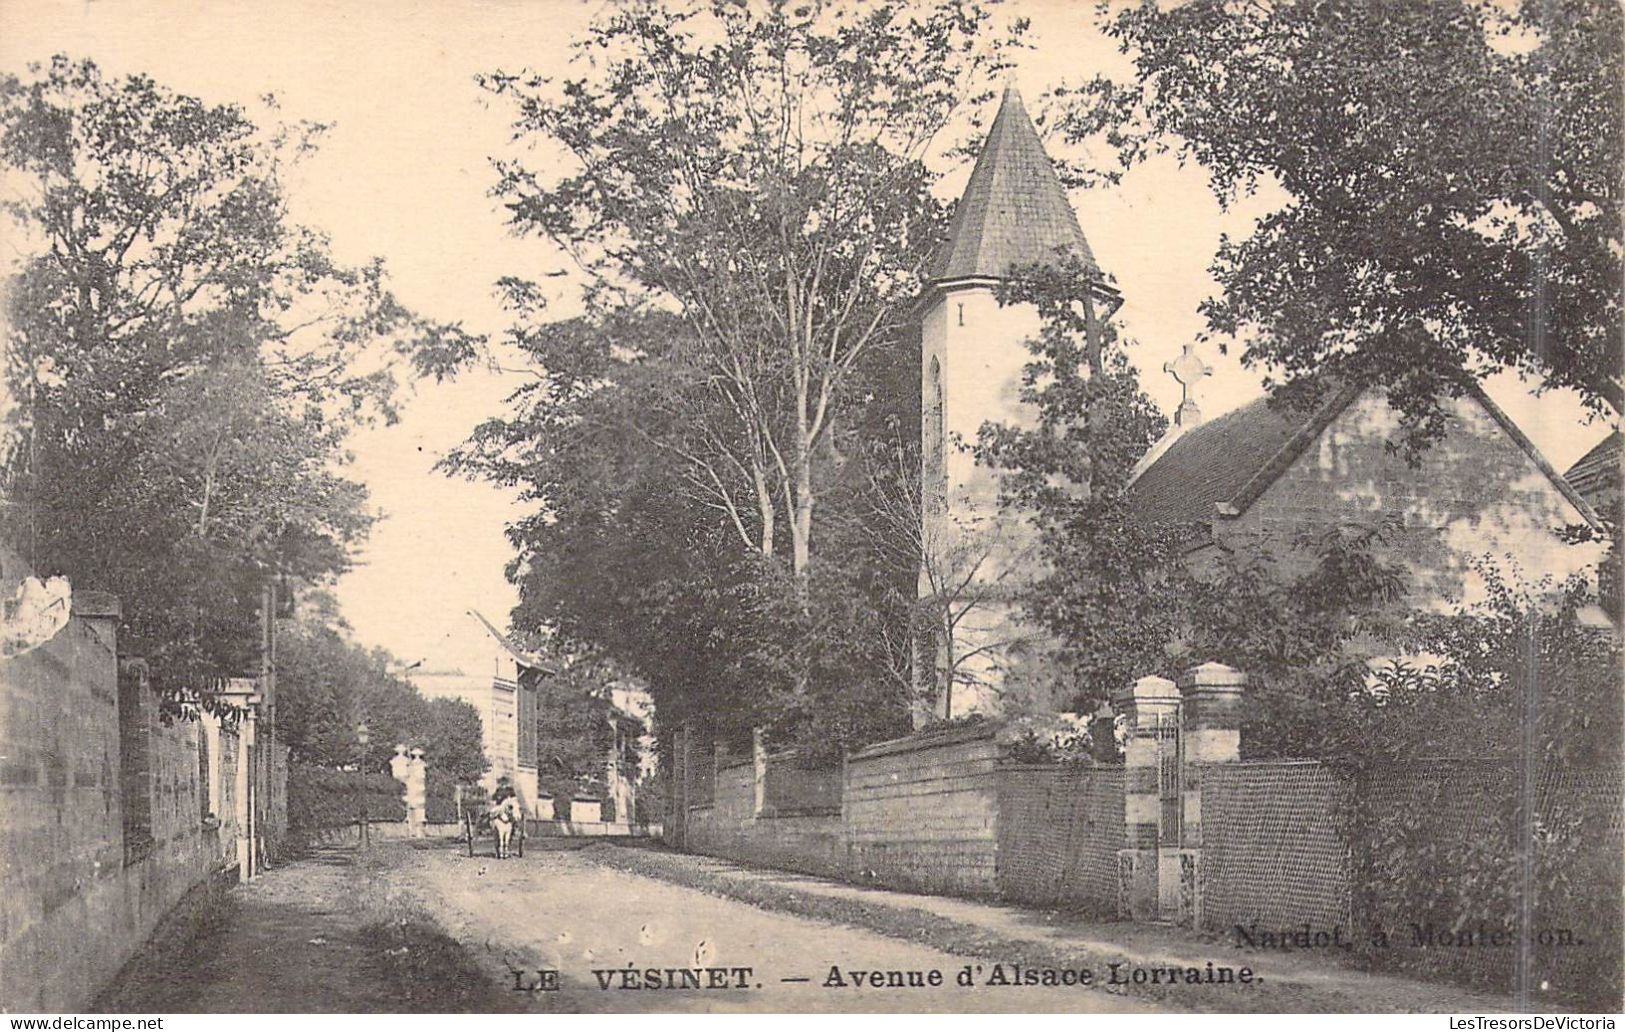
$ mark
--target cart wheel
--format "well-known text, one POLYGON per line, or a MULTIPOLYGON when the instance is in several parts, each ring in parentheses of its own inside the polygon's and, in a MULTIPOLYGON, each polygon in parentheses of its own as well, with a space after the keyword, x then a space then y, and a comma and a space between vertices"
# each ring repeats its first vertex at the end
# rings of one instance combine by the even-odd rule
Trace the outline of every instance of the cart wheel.
POLYGON ((525 839, 524 826, 524 820, 522 819, 515 825, 516 856, 523 859, 524 853, 524 843, 525 839))
POLYGON ((464 835, 466 848, 468 857, 472 858, 474 855, 474 831, 472 822, 466 812, 464 818, 464 835))

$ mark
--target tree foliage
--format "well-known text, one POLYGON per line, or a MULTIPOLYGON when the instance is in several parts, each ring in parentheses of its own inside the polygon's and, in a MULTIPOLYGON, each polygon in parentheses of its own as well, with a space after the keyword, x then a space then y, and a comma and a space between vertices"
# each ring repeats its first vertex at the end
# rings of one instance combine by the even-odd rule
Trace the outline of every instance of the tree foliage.
MULTIPOLYGON (((1313 719, 1293 722, 1314 734, 1290 739, 1291 749, 1368 769, 1427 756, 1513 760, 1528 752, 1529 763, 1544 767, 1617 770, 1621 762, 1621 735, 1625 728, 1620 689, 1621 645, 1618 636, 1584 618, 1597 602, 1593 588, 1581 577, 1561 586, 1554 605, 1551 584, 1526 585, 1510 581, 1490 566, 1480 565, 1489 591, 1483 604, 1457 607, 1447 614, 1417 614, 1392 652, 1408 656, 1350 669, 1316 696, 1296 700, 1314 708, 1313 719)), ((1261 722, 1254 750, 1262 754, 1285 755, 1286 743, 1261 722)))
POLYGON ((1121 495, 1134 464, 1166 428, 1166 421, 1140 389, 1127 342, 1110 327, 1095 329, 1084 320, 1092 273, 1075 260, 1017 268, 999 290, 999 303, 1034 305, 1040 316, 1040 335, 1026 343, 1034 356, 1023 372, 1022 398, 1035 415, 1031 425, 985 423, 976 442, 977 459, 999 473, 1002 502, 1036 525, 1040 540, 1039 574, 1024 588, 1022 601, 1029 617, 1055 635, 1057 658, 1067 681, 1084 685, 1083 694, 1100 696, 1140 675, 1171 634, 1170 611, 1179 587, 1172 538, 1144 530, 1128 517, 1121 495))
POLYGON ((455 699, 425 699, 412 684, 390 670, 400 663, 382 650, 367 650, 348 638, 332 613, 308 606, 302 614, 279 623, 277 686, 277 731, 294 761, 307 767, 344 769, 360 763, 364 771, 387 771, 396 744, 424 749, 427 765, 463 783, 476 783, 487 769, 480 715, 470 703, 455 699), (368 726, 369 742, 363 751, 358 742, 357 729, 362 722, 368 726))
MULTIPOLYGON (((827 453, 818 475, 832 500, 821 518, 832 552, 799 589, 787 566, 739 544, 730 515, 694 489, 695 469, 668 457, 698 436, 695 409, 704 404, 704 384, 682 363, 681 322, 664 313, 611 310, 580 319, 529 325, 521 311, 511 338, 545 374, 515 391, 507 415, 487 421, 447 466, 516 487, 538 512, 509 528, 517 556, 508 571, 521 590, 513 625, 529 632, 545 628, 590 671, 596 664, 648 682, 663 723, 673 727, 690 718, 734 728, 795 725, 816 712, 820 719, 855 720, 836 736, 846 742, 878 722, 894 729, 902 700, 891 696, 882 718, 857 719, 851 707, 877 706, 875 692, 893 692, 896 681, 855 669, 885 647, 871 614, 896 610, 897 558, 881 555, 856 519, 869 496, 864 462, 827 453)), ((843 425, 842 446, 859 449, 889 417, 888 402, 906 394, 879 391, 843 425)))
POLYGON ((715 0, 682 5, 630 2, 616 5, 575 44, 579 77, 492 74, 481 82, 517 106, 516 137, 549 141, 570 155, 562 173, 540 174, 519 161, 501 160, 498 189, 516 228, 552 238, 625 304, 650 301, 674 312, 682 325, 683 363, 704 386, 705 400, 682 450, 667 449, 667 460, 687 467, 699 495, 726 512, 741 545, 767 556, 785 555, 798 575, 811 568, 818 482, 813 469, 851 394, 854 371, 872 349, 896 346, 905 333, 911 299, 942 224, 922 157, 966 101, 984 100, 1005 40, 984 41, 991 16, 976 3, 942 0, 926 5, 792 4, 744 5, 715 0))
POLYGON ((316 145, 324 127, 312 124, 258 126, 241 106, 207 104, 139 76, 106 78, 94 64, 58 57, 26 78, 0 77, 0 166, 16 193, 4 204, 21 257, 8 288, 3 376, 12 402, 0 483, 0 529, 41 570, 123 597, 129 650, 149 657, 157 686, 170 692, 206 690, 212 678, 254 672, 258 588, 273 575, 316 580, 337 573, 371 521, 361 486, 339 475, 346 433, 358 418, 392 415, 392 355, 409 354, 425 368, 470 345, 457 328, 432 326, 408 312, 389 293, 380 262, 349 268, 333 260, 325 236, 288 219, 285 184, 290 165, 316 145))
POLYGON ((909 306, 945 221, 922 158, 969 103, 987 99, 1006 39, 987 39, 991 17, 979 4, 943 0, 930 4, 613 5, 576 44, 577 62, 564 78, 493 73, 482 84, 516 106, 515 137, 563 147, 570 159, 548 172, 503 159, 497 191, 518 230, 551 238, 579 263, 589 278, 582 318, 545 324, 539 287, 516 279, 504 284, 517 318, 511 341, 534 360, 538 378, 514 394, 510 416, 483 425, 450 468, 518 486, 540 511, 510 531, 520 556, 509 571, 522 590, 515 626, 552 629, 649 681, 664 721, 694 718, 848 745, 897 729, 907 716, 907 628, 914 559, 899 563, 860 522, 895 485, 871 454, 896 442, 917 389, 909 306))
POLYGON ((1136 82, 1126 91, 1100 79, 1068 98, 1073 137, 1104 131, 1129 165, 1164 149, 1201 164, 1222 204, 1271 184, 1288 198, 1242 239, 1224 239, 1212 267, 1221 292, 1204 305, 1210 329, 1222 344, 1241 342, 1244 360, 1279 373, 1292 391, 1311 394, 1331 376, 1379 383, 1406 418, 1407 443, 1424 444, 1442 429, 1441 400, 1457 396, 1471 380, 1505 368, 1579 393, 1593 409, 1622 409, 1620 326, 1625 275, 1620 189, 1625 174, 1620 7, 1607 2, 1539 0, 1503 5, 1454 0, 1199 2, 1170 6, 1147 2, 1102 14, 1105 26, 1135 63, 1136 82))

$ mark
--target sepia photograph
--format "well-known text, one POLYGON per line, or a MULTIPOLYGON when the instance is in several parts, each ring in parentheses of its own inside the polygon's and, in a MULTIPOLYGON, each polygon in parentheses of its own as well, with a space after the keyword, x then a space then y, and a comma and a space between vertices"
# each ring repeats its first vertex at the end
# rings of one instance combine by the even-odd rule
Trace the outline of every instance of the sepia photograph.
POLYGON ((201 1030, 198 1015, 449 1015, 513 1026, 541 1015, 1076 1014, 1107 1022, 1206 1025, 1218 1015, 1423 1015, 1448 1028, 1610 1029, 1625 1008, 1625 455, 1625 6, 1605 0, 0 0, 0 1007, 11 1030, 201 1030))

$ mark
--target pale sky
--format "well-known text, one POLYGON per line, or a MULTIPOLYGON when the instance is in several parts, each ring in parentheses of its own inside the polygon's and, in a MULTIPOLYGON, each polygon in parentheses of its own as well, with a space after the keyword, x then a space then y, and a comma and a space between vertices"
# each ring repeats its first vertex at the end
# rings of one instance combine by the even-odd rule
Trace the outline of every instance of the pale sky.
MULTIPOLYGON (((512 238, 487 193, 495 180, 488 158, 512 153, 504 107, 487 105, 472 77, 491 69, 559 69, 570 37, 600 5, 559 0, 261 0, 253 3, 129 0, 0 0, 0 69, 16 72, 57 52, 95 59, 108 74, 146 72, 165 85, 212 102, 244 102, 274 91, 284 117, 335 123, 319 154, 301 167, 291 199, 294 218, 327 231, 341 260, 386 259, 399 299, 425 315, 497 336, 505 324, 491 287, 503 275, 533 276, 564 266, 543 242, 512 238)), ((478 371, 448 385, 420 384, 397 425, 358 435, 351 474, 365 482, 383 515, 358 567, 338 584, 337 596, 359 639, 430 667, 483 671, 492 663, 490 642, 463 612, 478 608, 501 627, 517 597, 502 573, 511 553, 502 528, 520 512, 512 497, 488 485, 448 479, 430 468, 481 420, 499 412, 507 384, 502 376, 478 371)), ((1222 215, 1198 171, 1160 160, 1131 173, 1119 187, 1074 193, 1072 200, 1098 259, 1127 297, 1117 320, 1142 346, 1134 357, 1150 394, 1170 413, 1179 402, 1178 386, 1161 370, 1204 326, 1196 308, 1214 287, 1206 271, 1222 231, 1243 235, 1271 198, 1222 215)), ((1092 3, 1051 0, 1012 4, 1009 11, 1031 16, 1035 49, 1023 56, 1015 79, 1030 102, 1060 78, 1124 73, 1126 60, 1090 26, 1092 3)), ((1490 390, 1561 471, 1607 432, 1606 426, 1579 427, 1573 402, 1549 396, 1536 405, 1516 382, 1497 382, 1490 390)), ((1209 418, 1258 396, 1260 375, 1211 350, 1202 355, 1216 370, 1196 396, 1209 418)), ((944 197, 954 195, 970 171, 965 165, 943 182, 944 197)), ((567 311, 569 288, 564 280, 548 280, 567 311)))

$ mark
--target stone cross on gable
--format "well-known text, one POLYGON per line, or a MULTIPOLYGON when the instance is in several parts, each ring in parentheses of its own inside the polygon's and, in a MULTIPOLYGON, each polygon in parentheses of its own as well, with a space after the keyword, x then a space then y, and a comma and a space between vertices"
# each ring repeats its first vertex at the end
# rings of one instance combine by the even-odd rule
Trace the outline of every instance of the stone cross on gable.
POLYGON ((1182 386, 1182 399, 1174 420, 1175 424, 1182 427, 1188 427, 1200 422, 1201 415, 1192 395, 1193 389, 1200 380, 1212 374, 1212 369, 1196 354, 1192 344, 1185 344, 1179 357, 1164 364, 1164 370, 1175 378, 1182 386))

